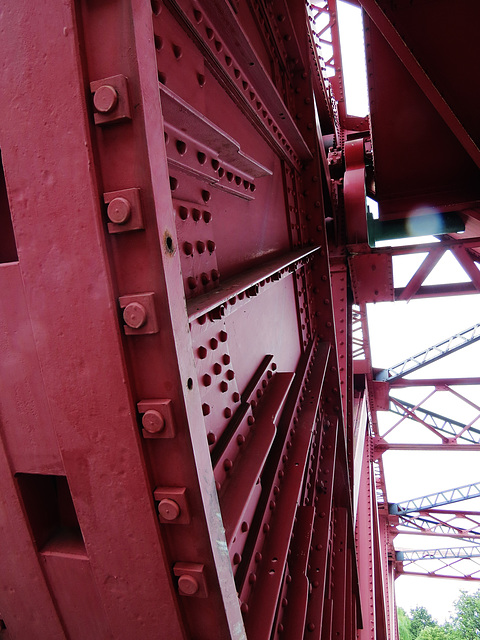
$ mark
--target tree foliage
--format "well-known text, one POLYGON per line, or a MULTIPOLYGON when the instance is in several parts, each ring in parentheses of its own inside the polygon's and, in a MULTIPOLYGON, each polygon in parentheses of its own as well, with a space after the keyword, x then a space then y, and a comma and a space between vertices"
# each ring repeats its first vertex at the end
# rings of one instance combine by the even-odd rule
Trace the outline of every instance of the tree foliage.
POLYGON ((460 633, 460 637, 465 640, 475 640, 480 637, 480 589, 476 593, 472 594, 462 591, 460 597, 455 603, 456 615, 453 622, 454 628, 460 633))
POLYGON ((397 616, 398 626, 399 640, 413 640, 410 625, 411 627, 411 621, 403 608, 397 608, 397 616))
POLYGON ((419 606, 411 610, 409 615, 401 608, 397 609, 399 640, 480 640, 480 590, 472 594, 462 591, 460 597, 455 603, 455 612, 450 621, 441 626, 434 620, 425 607, 419 606))
POLYGON ((413 639, 415 640, 425 628, 438 626, 436 622, 433 618, 429 613, 425 607, 421 606, 417 606, 416 608, 410 610, 410 615, 411 625, 410 627, 413 639))

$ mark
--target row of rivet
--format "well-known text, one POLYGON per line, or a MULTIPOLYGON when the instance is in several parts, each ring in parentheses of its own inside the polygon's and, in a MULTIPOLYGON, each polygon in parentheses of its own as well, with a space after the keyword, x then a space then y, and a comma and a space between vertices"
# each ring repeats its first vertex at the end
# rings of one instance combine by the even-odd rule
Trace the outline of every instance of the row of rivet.
POLYGON ((248 612, 248 607, 247 603, 250 596, 251 588, 256 580, 256 576, 254 566, 257 562, 257 558, 262 556, 263 550, 270 527, 269 520, 270 522, 272 512, 276 507, 276 498, 281 489, 281 484, 285 474, 285 470, 289 460, 289 450, 292 445, 292 439, 296 434, 296 429, 298 422, 298 415, 300 414, 307 382, 309 381, 313 365, 313 361, 318 345, 318 340, 311 350, 309 362, 304 374, 302 381, 302 385, 296 403, 290 426, 285 438, 276 473, 276 480, 273 482, 267 502, 269 509, 264 513, 255 545, 245 575, 249 579, 237 584, 241 600, 245 606, 242 611, 248 612))
MULTIPOLYGON (((201 11, 192 6, 191 11, 191 25, 196 27, 199 39, 209 47, 216 63, 220 65, 233 84, 241 93, 246 101, 270 132, 273 138, 277 140, 290 160, 298 167, 300 166, 298 157, 280 129, 275 123, 274 119, 260 99, 252 89, 240 70, 240 66, 236 62, 214 30, 204 21, 204 17, 201 11)), ((167 74, 163 71, 159 71, 159 79, 162 84, 167 84, 167 74)), ((176 58, 181 59, 181 48, 173 44, 173 51, 176 58)), ((205 74, 198 74, 198 82, 202 88, 205 84, 205 74)), ((281 119, 284 114, 278 114, 281 119)))
MULTIPOLYGON (((218 176, 219 179, 225 178, 226 182, 233 183, 239 187, 243 185, 244 189, 253 192, 256 190, 255 184, 242 176, 237 174, 221 165, 220 161, 216 158, 212 158, 210 163, 213 170, 218 176)), ((179 156, 183 156, 187 153, 188 147, 187 143, 180 139, 175 139, 175 148, 179 156)), ((207 161, 207 156, 205 152, 201 151, 196 151, 196 157, 199 165, 204 166, 207 161)), ((170 141, 167 133, 165 132, 164 136, 167 147, 168 147, 170 141)))

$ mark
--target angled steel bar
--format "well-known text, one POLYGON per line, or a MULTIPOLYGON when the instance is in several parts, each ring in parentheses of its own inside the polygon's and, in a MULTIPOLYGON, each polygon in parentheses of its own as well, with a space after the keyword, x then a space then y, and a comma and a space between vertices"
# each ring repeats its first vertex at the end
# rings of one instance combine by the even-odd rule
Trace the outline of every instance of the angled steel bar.
POLYGON ((439 437, 443 433, 450 437, 457 439, 465 440, 471 443, 480 444, 480 430, 473 427, 466 424, 449 418, 440 414, 423 409, 405 401, 390 397, 391 400, 389 410, 393 413, 410 418, 429 428, 433 428, 439 432, 439 437))
POLYGON ((445 253, 446 249, 440 245, 440 246, 430 251, 427 255, 422 263, 403 290, 397 299, 408 301, 415 295, 426 278, 436 266, 445 253))
POLYGON ((480 167, 480 150, 441 94, 393 24, 375 0, 359 0, 359 3, 370 17, 426 97, 478 167, 480 167))
POLYGON ((377 375, 376 380, 383 381, 390 381, 402 377, 419 369, 475 342, 480 340, 480 322, 444 340, 405 360, 404 361, 382 371, 377 375))
POLYGON ((437 549, 423 550, 396 551, 396 559, 402 561, 412 561, 436 559, 466 559, 480 557, 480 545, 473 546, 437 549))
POLYGON ((394 503, 389 506, 389 513, 397 515, 421 511, 422 509, 442 506, 473 498, 480 497, 480 483, 475 483, 435 493, 398 503, 394 503))
MULTIPOLYGON (((441 537, 442 536, 464 539, 480 538, 480 523, 465 517, 466 513, 462 519, 468 519, 473 525, 469 528, 455 526, 452 522, 448 522, 445 518, 440 518, 435 511, 430 510, 422 511, 420 515, 416 516, 410 514, 400 515, 397 527, 405 527, 409 531, 399 530, 398 532, 404 534, 429 535, 441 537)), ((443 511, 439 513, 449 516, 461 518, 463 514, 456 515, 455 512, 443 511)))
POLYGON ((451 248, 452 252, 459 263, 465 271, 469 277, 476 288, 476 289, 480 291, 480 272, 475 263, 472 257, 465 247, 461 246, 451 248))

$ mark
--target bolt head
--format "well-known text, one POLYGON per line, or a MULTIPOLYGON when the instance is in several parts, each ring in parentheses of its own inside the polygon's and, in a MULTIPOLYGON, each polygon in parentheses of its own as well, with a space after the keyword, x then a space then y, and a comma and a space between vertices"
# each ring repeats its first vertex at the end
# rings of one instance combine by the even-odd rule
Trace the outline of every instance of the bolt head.
POLYGON ((142 424, 145 430, 151 433, 159 433, 164 429, 165 425, 165 421, 162 415, 158 411, 154 410, 148 410, 143 414, 142 419, 142 424))
POLYGON ((160 502, 158 506, 158 511, 161 516, 166 520, 171 521, 177 519, 181 512, 180 506, 173 500, 167 498, 163 498, 160 502))
POLYGON ((199 590, 199 585, 197 581, 194 577, 190 575, 185 574, 180 576, 178 580, 178 584, 180 593, 184 595, 193 595, 199 590))
POLYGON ((125 198, 121 197, 117 197, 112 200, 108 205, 107 210, 107 215, 109 219, 112 223, 118 224, 122 224, 126 223, 129 219, 131 215, 131 206, 129 201, 125 198))
POLYGON ((126 306, 123 313, 123 317, 126 324, 130 327, 134 329, 138 329, 143 326, 146 322, 147 318, 147 312, 144 306, 137 302, 132 302, 126 306))
POLYGON ((93 100, 95 108, 99 113, 103 113, 107 114, 114 110, 117 105, 118 101, 118 96, 117 92, 113 86, 109 85, 103 85, 96 90, 94 96, 93 100))

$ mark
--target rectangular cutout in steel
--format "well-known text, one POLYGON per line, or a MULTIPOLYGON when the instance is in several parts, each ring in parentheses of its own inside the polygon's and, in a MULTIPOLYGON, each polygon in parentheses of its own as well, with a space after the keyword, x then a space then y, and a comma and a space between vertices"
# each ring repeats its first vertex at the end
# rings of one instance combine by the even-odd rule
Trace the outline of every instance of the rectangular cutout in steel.
POLYGON ((34 540, 39 552, 56 552, 85 553, 84 544, 78 520, 68 485, 66 477, 60 476, 33 474, 18 474, 16 477, 34 540))
POLYGON ((17 250, 12 221, 9 201, 7 192, 2 160, 0 151, 0 263, 8 263, 18 261, 17 250))

